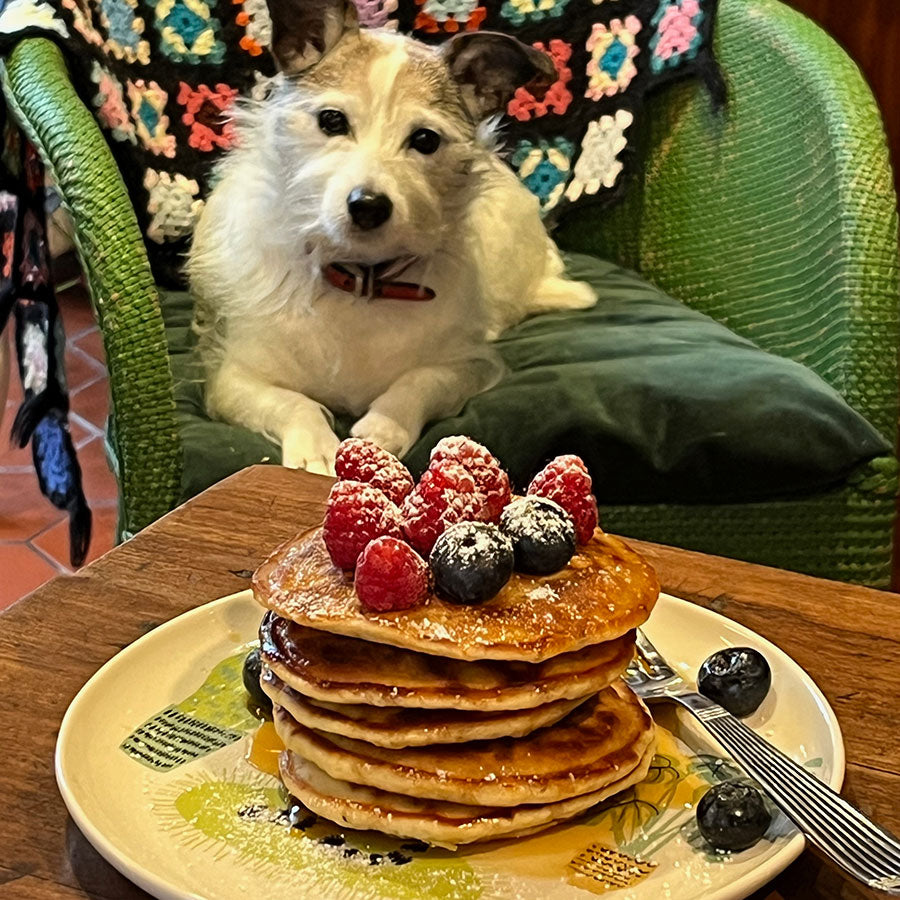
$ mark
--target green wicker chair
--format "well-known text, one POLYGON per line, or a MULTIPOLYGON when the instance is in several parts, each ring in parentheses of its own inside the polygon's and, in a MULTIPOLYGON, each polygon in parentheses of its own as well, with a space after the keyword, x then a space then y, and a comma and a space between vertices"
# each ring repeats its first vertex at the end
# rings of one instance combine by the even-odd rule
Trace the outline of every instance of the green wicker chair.
MULTIPOLYGON (((830 38, 804 17, 775 0, 721 0, 716 47, 731 94, 727 114, 715 116, 703 88, 695 83, 669 88, 654 100, 645 138, 652 148, 648 168, 623 205, 610 212, 581 214, 562 225, 558 236, 563 247, 613 258, 770 351, 796 359, 816 371, 895 444, 898 412, 898 285, 896 204, 879 111, 857 68, 830 38)), ((132 534, 172 508, 180 496, 181 452, 159 299, 127 193, 100 130, 70 84, 61 52, 48 40, 32 38, 20 42, 5 61, 4 88, 14 114, 42 152, 70 210, 107 352, 112 400, 110 440, 121 491, 121 532, 132 534)), ((877 459, 856 471, 839 490, 771 502, 708 506, 629 506, 604 509, 605 526, 625 534, 858 583, 888 585, 898 468, 894 456, 877 459)))

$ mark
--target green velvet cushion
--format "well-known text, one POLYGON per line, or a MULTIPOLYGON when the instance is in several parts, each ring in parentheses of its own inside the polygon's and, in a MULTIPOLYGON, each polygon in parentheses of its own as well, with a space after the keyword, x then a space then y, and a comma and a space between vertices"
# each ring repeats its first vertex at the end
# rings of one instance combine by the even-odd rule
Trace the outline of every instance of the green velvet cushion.
MULTIPOLYGON (((885 440, 828 385, 803 365, 764 352, 709 318, 668 297, 630 271, 585 255, 568 256, 570 275, 593 282, 601 299, 592 311, 535 316, 508 332, 498 345, 510 371, 497 387, 470 400, 458 416, 430 425, 406 460, 414 472, 425 467, 430 449, 443 435, 465 433, 484 443, 505 463, 515 483, 522 487, 547 458, 560 453, 579 453, 591 469, 600 503, 703 502, 755 500, 810 491, 837 484, 856 464, 891 451, 885 440)), ((188 497, 246 464, 279 460, 278 448, 262 437, 233 426, 207 420, 202 409, 202 389, 189 338, 190 300, 185 294, 168 294, 163 303, 169 331, 181 431, 185 447, 184 492, 188 497)), ((350 420, 339 420, 339 429, 346 433, 350 420)))

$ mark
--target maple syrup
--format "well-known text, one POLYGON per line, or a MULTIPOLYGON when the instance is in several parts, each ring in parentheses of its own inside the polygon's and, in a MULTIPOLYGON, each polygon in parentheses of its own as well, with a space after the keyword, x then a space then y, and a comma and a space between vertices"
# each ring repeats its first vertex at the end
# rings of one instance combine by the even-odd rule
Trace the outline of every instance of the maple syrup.
POLYGON ((280 754, 285 748, 275 729, 272 720, 264 720, 252 737, 249 749, 245 757, 248 762, 258 770, 275 777, 279 777, 279 767, 278 763, 280 754))

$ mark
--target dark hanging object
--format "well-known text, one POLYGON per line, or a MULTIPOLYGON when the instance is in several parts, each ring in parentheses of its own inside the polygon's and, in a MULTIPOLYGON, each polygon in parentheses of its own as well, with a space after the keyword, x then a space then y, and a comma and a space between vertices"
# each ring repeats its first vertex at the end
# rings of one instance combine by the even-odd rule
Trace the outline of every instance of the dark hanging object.
POLYGON ((33 461, 42 493, 58 508, 69 514, 70 560, 75 568, 84 562, 90 542, 92 517, 82 489, 81 474, 68 426, 69 402, 63 366, 65 339, 50 275, 46 228, 44 168, 34 147, 7 122, 3 126, 5 152, 0 163, 0 333, 14 317, 18 370, 25 397, 15 417, 10 437, 19 448, 31 443, 33 461))

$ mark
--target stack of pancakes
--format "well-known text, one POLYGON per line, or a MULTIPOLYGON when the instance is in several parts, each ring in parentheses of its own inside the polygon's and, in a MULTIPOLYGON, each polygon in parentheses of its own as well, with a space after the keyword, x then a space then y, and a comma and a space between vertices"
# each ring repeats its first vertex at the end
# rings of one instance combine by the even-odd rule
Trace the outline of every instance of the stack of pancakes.
POLYGON ((648 711, 619 678, 634 654, 634 629, 644 622, 658 597, 658 585, 651 567, 623 542, 598 530, 561 571, 546 577, 515 574, 497 596, 480 606, 458 606, 433 595, 414 609, 381 613, 362 610, 350 577, 332 565, 319 529, 312 529, 280 548, 256 571, 254 597, 269 610, 261 624, 262 687, 274 702, 274 725, 286 748, 280 759, 281 776, 288 790, 309 809, 345 827, 374 830, 444 846, 533 833, 577 814, 645 778, 654 750, 654 729, 648 711))

